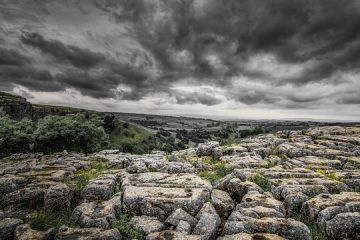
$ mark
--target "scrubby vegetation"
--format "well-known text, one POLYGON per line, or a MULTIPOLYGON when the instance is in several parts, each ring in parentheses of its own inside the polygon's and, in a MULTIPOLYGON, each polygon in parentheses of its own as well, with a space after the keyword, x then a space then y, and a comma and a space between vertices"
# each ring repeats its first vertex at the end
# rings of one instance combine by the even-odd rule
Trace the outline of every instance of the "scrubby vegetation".
POLYGON ((239 142, 240 139, 249 135, 261 133, 264 131, 259 125, 249 129, 242 129, 235 123, 223 124, 220 129, 210 131, 201 128, 192 130, 179 129, 173 130, 167 130, 160 128, 156 130, 150 130, 140 126, 119 120, 112 114, 102 114, 90 111, 82 113, 73 114, 72 109, 61 108, 62 115, 50 115, 36 121, 25 118, 21 120, 13 120, 6 116, 0 117, 0 157, 5 157, 15 153, 43 152, 47 154, 65 150, 78 152, 89 153, 105 149, 117 149, 123 152, 138 154, 142 154, 149 153, 154 150, 161 150, 169 153, 175 151, 195 146, 199 143, 205 142, 211 140, 219 141, 221 145, 227 145, 239 142))
POLYGON ((41 231, 45 231, 52 227, 59 227, 64 225, 68 226, 72 226, 70 222, 71 213, 69 212, 57 212, 41 210, 39 210, 32 214, 31 214, 27 220, 28 224, 32 227, 30 228, 41 231))
POLYGON ((125 239, 137 239, 139 240, 144 239, 145 235, 143 231, 139 228, 134 225, 131 221, 131 217, 129 215, 123 214, 121 216, 117 218, 117 220, 113 222, 112 227, 118 229, 121 234, 124 238, 125 239))
POLYGON ((226 163, 215 158, 212 158, 208 160, 204 159, 202 161, 210 166, 208 170, 202 170, 198 173, 201 178, 208 180, 212 183, 214 183, 222 178, 228 174, 232 172, 232 169, 226 166, 225 164, 226 163))
POLYGON ((77 115, 55 116, 48 116, 36 122, 26 119, 19 121, 12 120, 7 117, 0 117, 0 155, 4 157, 13 153, 22 152, 40 152, 51 153, 65 150, 83 152, 91 152, 96 151, 107 145, 108 141, 108 137, 101 125, 102 123, 99 117, 95 116, 86 116, 82 114, 75 114, 77 115))
POLYGON ((269 179, 261 174, 257 173, 257 174, 252 175, 249 180, 252 182, 256 183, 258 185, 265 191, 270 191, 270 186, 269 179))
POLYGON ((292 217, 298 221, 302 222, 306 225, 307 225, 311 233, 312 239, 315 240, 324 240, 328 239, 326 235, 318 228, 315 222, 310 221, 308 216, 301 212, 296 212, 292 217))

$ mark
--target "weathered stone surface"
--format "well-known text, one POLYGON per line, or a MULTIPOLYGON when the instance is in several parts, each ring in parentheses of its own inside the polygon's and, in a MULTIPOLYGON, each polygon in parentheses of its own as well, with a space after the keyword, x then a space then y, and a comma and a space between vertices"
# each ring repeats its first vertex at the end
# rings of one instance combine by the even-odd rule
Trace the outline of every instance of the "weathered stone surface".
POLYGON ((214 189, 211 194, 211 197, 212 203, 217 211, 221 216, 228 216, 230 212, 234 209, 235 205, 233 200, 232 200, 230 196, 227 192, 216 189, 214 189))
POLYGON ((203 240, 202 236, 196 235, 187 235, 183 233, 171 230, 168 230, 160 232, 151 234, 149 234, 146 239, 147 240, 203 240))
POLYGON ((159 232, 165 229, 165 225, 156 218, 155 217, 143 216, 136 216, 131 219, 131 220, 136 226, 143 230, 145 234, 149 234, 155 232, 159 232))
POLYGON ((277 235, 273 234, 259 233, 254 234, 242 233, 238 233, 240 234, 231 235, 227 235, 223 237, 219 237, 218 240, 286 240, 286 239, 277 235))
POLYGON ((89 184, 85 187, 81 194, 81 197, 83 201, 90 201, 105 200, 109 200, 114 193, 115 189, 116 182, 116 178, 115 176, 110 174, 105 174, 107 175, 102 175, 97 178, 93 180, 90 180, 89 184))
MULTIPOLYGON (((75 209, 72 215, 72 221, 84 228, 62 228, 55 239, 121 239, 118 230, 109 230, 112 221, 121 214, 126 213, 133 215, 131 222, 145 231, 146 239, 258 239, 310 239, 309 231, 305 225, 288 217, 295 216, 299 211, 306 215, 311 224, 316 224, 321 232, 334 239, 355 239, 359 233, 360 196, 358 192, 360 184, 360 127, 337 127, 315 128, 299 131, 283 131, 273 134, 262 134, 242 139, 236 146, 220 146, 216 143, 199 144, 199 148, 191 148, 173 152, 167 160, 165 152, 154 152, 150 154, 138 155, 113 151, 103 151, 94 155, 96 159, 106 162, 110 169, 102 170, 100 177, 91 180, 82 193, 80 203, 75 209), (233 168, 230 174, 226 175, 212 186, 209 181, 200 178, 197 173, 204 171, 217 173, 219 165, 225 164, 226 170, 233 168), (223 224, 219 224, 221 215, 223 224), (121 185, 117 189, 118 181, 121 185)), ((28 215, 38 210, 58 210, 69 207, 71 195, 67 186, 63 184, 64 178, 69 186, 75 186, 79 170, 92 171, 95 159, 81 154, 63 152, 48 156, 40 154, 19 154, 14 157, 15 161, 0 163, 0 222, 10 218, 26 219, 28 215)), ((53 239, 49 232, 36 231, 23 224, 17 227, 15 232, 18 239, 53 239)))
POLYGON ((90 227, 107 229, 111 227, 111 223, 115 220, 118 214, 118 209, 120 208, 121 202, 120 197, 115 197, 109 201, 97 202, 86 202, 81 204, 74 209, 71 218, 71 222, 81 227, 88 228, 90 227))
POLYGON ((189 223, 185 221, 181 220, 180 220, 175 230, 176 231, 187 235, 191 233, 191 227, 189 223))
POLYGON ((211 141, 213 142, 203 143, 199 144, 196 150, 196 154, 199 156, 207 156, 212 155, 213 151, 216 147, 219 147, 219 143, 215 141, 211 141))
POLYGON ((18 185, 16 183, 13 179, 9 178, 2 177, 1 179, 0 177, 0 195, 1 197, 18 189, 18 185))
POLYGON ((35 187, 28 187, 30 188, 19 189, 10 193, 6 194, 2 199, 1 204, 3 207, 7 207, 11 205, 16 205, 24 207, 31 207, 35 208, 43 205, 44 196, 45 192, 44 189, 39 188, 35 187))
POLYGON ((117 240, 121 239, 121 235, 117 229, 111 229, 107 230, 96 228, 73 228, 65 227, 65 226, 60 228, 54 239, 55 240, 108 240, 117 240))
POLYGON ((39 231, 31 229, 29 225, 27 224, 22 224, 17 227, 15 231, 15 239, 18 240, 44 240, 53 239, 57 231, 55 228, 51 228, 47 231, 39 231))
POLYGON ((279 235, 287 239, 300 240, 311 240, 310 231, 305 224, 299 222, 292 219, 278 218, 264 218, 258 219, 254 218, 244 217, 242 221, 229 221, 225 224, 223 232, 226 235, 230 235, 239 233, 243 232, 248 233, 270 233, 279 235))
POLYGON ((59 184, 57 185, 51 186, 46 192, 44 198, 44 205, 45 209, 53 211, 69 211, 70 209, 70 203, 72 196, 72 190, 65 184, 59 184))
POLYGON ((194 235, 201 235, 203 239, 207 240, 215 238, 216 234, 221 222, 220 218, 215 209, 210 202, 208 202, 204 204, 204 205, 197 215, 198 222, 194 229, 192 233, 194 235))
POLYGON ((207 189, 195 188, 173 188, 151 187, 140 187, 130 186, 125 189, 123 200, 123 208, 125 212, 157 217, 161 220, 165 220, 172 212, 178 208, 182 208, 189 213, 194 214, 199 210, 202 205, 209 196, 209 193, 207 189))
POLYGON ((3 240, 13 240, 14 238, 15 231, 16 227, 24 223, 23 222, 21 219, 20 219, 6 218, 0 221, 0 239, 3 240))
POLYGON ((347 212, 345 213, 340 213, 330 220, 326 222, 326 234, 331 238, 338 239, 351 238, 355 239, 360 236, 360 212, 347 212))
POLYGON ((327 208, 327 207, 338 206, 344 206, 349 202, 360 202, 360 193, 354 192, 344 192, 340 194, 321 194, 309 200, 304 203, 302 208, 305 213, 311 218, 309 219, 315 220, 317 219, 319 212, 327 208))
POLYGON ((182 209, 181 208, 177 208, 165 221, 165 223, 170 225, 177 226, 181 220, 187 222, 193 227, 196 225, 197 221, 195 218, 182 209))
POLYGON ((180 174, 172 174, 157 172, 146 172, 148 173, 134 174, 124 174, 122 178, 122 191, 126 191, 125 190, 127 186, 149 187, 178 188, 205 188, 210 191, 212 188, 211 184, 207 181, 202 179, 194 174, 186 174, 188 173, 180 174))

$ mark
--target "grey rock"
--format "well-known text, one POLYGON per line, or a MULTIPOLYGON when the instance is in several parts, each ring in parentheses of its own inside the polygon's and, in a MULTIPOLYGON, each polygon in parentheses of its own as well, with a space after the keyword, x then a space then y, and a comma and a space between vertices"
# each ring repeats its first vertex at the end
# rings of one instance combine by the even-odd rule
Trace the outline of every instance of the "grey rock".
POLYGON ((199 156, 207 156, 212 155, 213 151, 216 147, 219 147, 219 143, 215 141, 210 141, 212 142, 203 143, 199 144, 196 150, 196 154, 199 156))
POLYGON ((284 238, 274 234, 262 233, 251 234, 245 233, 238 233, 240 234, 228 235, 221 237, 219 237, 218 240, 287 240, 284 238))
POLYGON ((159 232, 165 229, 165 225, 154 217, 144 216, 134 216, 131 220, 136 226, 143 230, 146 235, 147 235, 154 232, 159 232))
POLYGON ((204 240, 214 239, 216 237, 217 231, 219 227, 221 222, 220 218, 215 209, 211 204, 212 203, 206 202, 196 217, 199 220, 192 233, 194 235, 201 235, 204 240))
POLYGON ((39 231, 31 229, 29 225, 27 224, 24 224, 17 226, 15 232, 15 239, 18 240, 46 240, 53 239, 53 238, 57 231, 55 228, 51 228, 47 231, 39 231))
POLYGON ((181 220, 180 220, 175 230, 175 231, 188 235, 191 233, 191 227, 189 223, 185 221, 181 220))
POLYGON ((91 227, 107 229, 111 227, 111 223, 115 220, 118 214, 117 210, 121 204, 120 197, 112 199, 108 201, 98 202, 89 202, 83 203, 76 207, 73 211, 71 218, 72 223, 84 228, 89 228, 91 227))
POLYGON ((108 230, 97 228, 71 228, 64 226, 59 229, 59 230, 54 239, 55 240, 117 240, 121 239, 121 235, 117 229, 108 229, 108 230))
POLYGON ((46 192, 45 196, 44 197, 44 205, 45 209, 55 211, 69 211, 70 209, 70 203, 72 196, 72 192, 70 188, 65 184, 59 184, 57 185, 51 186, 46 192))
POLYGON ((17 190, 7 194, 2 198, 2 202, 0 204, 4 207, 6 207, 12 205, 16 205, 16 204, 28 207, 32 207, 35 208, 43 205, 43 201, 45 192, 44 189, 36 187, 27 187, 29 188, 19 189, 17 190))
POLYGON ((216 189, 214 189, 211 194, 211 199, 213 204, 215 208, 221 216, 228 216, 234 208, 235 206, 234 201, 233 201, 228 193, 224 191, 216 189))
POLYGON ((0 239, 3 240, 13 240, 14 238, 15 231, 16 227, 24 223, 23 222, 21 219, 8 218, 6 218, 0 221, 0 239))
POLYGON ((231 235, 243 232, 248 233, 267 233, 276 234, 287 239, 298 240, 312 240, 311 236, 310 231, 306 225, 302 223, 289 218, 290 219, 278 218, 263 218, 259 219, 246 217, 241 221, 227 221, 224 227, 223 234, 227 235, 231 235))
POLYGON ((93 180, 90 180, 89 184, 85 187, 81 194, 81 197, 82 201, 92 201, 105 200, 109 200, 114 193, 115 189, 116 182, 116 178, 114 175, 110 174, 106 174, 100 176, 93 180))
POLYGON ((179 222, 182 221, 188 222, 190 226, 193 227, 196 225, 197 221, 195 218, 182 209, 181 208, 177 208, 165 221, 165 223, 171 225, 176 226, 174 227, 178 226, 179 222))
POLYGON ((360 236, 360 212, 348 212, 346 213, 342 213, 338 214, 332 219, 326 222, 326 233, 330 238, 339 239, 355 239, 360 236))
POLYGON ((165 231, 149 234, 146 238, 146 240, 203 240, 203 237, 198 235, 187 235, 183 233, 171 230, 165 230, 165 231))

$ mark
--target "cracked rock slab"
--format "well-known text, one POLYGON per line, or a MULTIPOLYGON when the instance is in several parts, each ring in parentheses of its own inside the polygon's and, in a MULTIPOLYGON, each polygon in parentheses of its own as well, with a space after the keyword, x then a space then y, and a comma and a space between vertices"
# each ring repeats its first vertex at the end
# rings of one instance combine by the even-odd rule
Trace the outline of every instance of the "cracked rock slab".
POLYGON ((209 196, 209 192, 207 189, 195 188, 173 188, 151 187, 142 187, 130 186, 125 189, 123 197, 123 210, 128 213, 139 215, 144 215, 157 217, 160 220, 164 220, 174 211, 179 208, 183 209, 187 212, 193 215, 198 211, 209 196))

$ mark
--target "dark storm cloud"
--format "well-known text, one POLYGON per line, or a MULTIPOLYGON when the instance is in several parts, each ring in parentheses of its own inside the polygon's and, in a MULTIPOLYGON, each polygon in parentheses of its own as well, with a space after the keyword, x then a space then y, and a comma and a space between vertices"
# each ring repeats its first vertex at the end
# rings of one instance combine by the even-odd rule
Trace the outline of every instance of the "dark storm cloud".
POLYGON ((191 93, 181 92, 178 91, 173 93, 175 96, 176 102, 179 104, 201 104, 205 105, 210 106, 214 105, 219 104, 223 101, 222 100, 211 94, 205 92, 195 92, 191 93))
MULTIPOLYGON (((206 92, 185 93, 172 91, 173 85, 184 79, 191 78, 193 85, 211 85, 226 91, 223 95, 228 98, 248 105, 265 104, 276 105, 286 101, 292 107, 302 107, 324 99, 331 98, 331 95, 308 94, 304 96, 278 92, 274 94, 272 87, 283 87, 289 85, 294 89, 317 83, 326 84, 334 88, 343 81, 333 76, 339 73, 358 73, 360 67, 360 3, 356 0, 191 0, 101 0, 79 1, 74 6, 63 4, 73 9, 62 12, 64 19, 74 14, 73 10, 79 9, 78 16, 95 14, 89 6, 95 7, 103 15, 108 16, 108 22, 126 30, 126 36, 134 42, 134 50, 125 49, 130 53, 123 59, 114 57, 121 49, 111 49, 111 43, 122 41, 120 37, 111 35, 116 30, 104 27, 104 32, 97 32, 98 28, 84 30, 94 41, 106 31, 111 36, 105 40, 105 49, 110 49, 114 52, 106 52, 100 48, 94 49, 84 44, 67 44, 63 41, 52 39, 53 32, 61 31, 61 27, 55 30, 39 17, 33 20, 35 26, 42 24, 39 31, 30 31, 16 36, 20 39, 21 48, 13 50, 0 47, 0 72, 2 89, 15 83, 38 91, 54 91, 73 88, 85 95, 97 98, 117 98, 136 101, 146 96, 166 93, 175 98, 178 104, 194 104, 215 105, 221 103, 223 99, 206 92), (284 66, 281 71, 287 72, 287 66, 297 66, 300 70, 290 74, 279 74, 277 68, 270 73, 259 67, 250 68, 249 63, 257 55, 268 55, 275 56, 275 64, 284 66), (49 65, 55 64, 58 69, 52 73, 36 65, 36 60, 21 52, 28 49, 35 49, 49 61, 49 65), (233 80, 242 76, 248 81, 261 83, 262 88, 257 90, 257 85, 250 87, 234 86, 233 80)), ((18 8, 10 6, 0 10, 8 21, 22 17, 18 8)), ((357 103, 357 97, 350 96, 336 101, 341 104, 357 103)), ((41 3, 41 11, 48 15, 53 14, 45 8, 57 1, 48 1, 49 5, 41 3)), ((77 34, 81 35, 83 30, 79 28, 77 34)), ((94 15, 94 22, 97 22, 98 15, 94 15)), ((30 6, 22 2, 24 8, 30 6)), ((26 15, 23 19, 31 21, 26 15)))
POLYGON ((46 54, 49 54, 56 58, 56 59, 71 63, 75 66, 86 69, 94 67, 101 62, 106 58, 101 53, 97 53, 93 52, 88 49, 76 47, 77 46, 66 45, 59 41, 55 40, 46 40, 43 36, 38 33, 33 32, 31 33, 24 33, 20 39, 23 43, 33 47, 37 48, 46 54))
POLYGON ((149 49, 166 70, 176 75, 180 71, 186 71, 189 75, 197 77, 218 77, 218 83, 223 85, 224 78, 241 74, 253 75, 257 73, 248 72, 238 63, 257 53, 269 52, 275 54, 282 63, 301 63, 314 59, 318 61, 317 66, 305 70, 301 75, 279 80, 283 83, 287 82, 299 85, 315 81, 320 81, 332 75, 335 71, 359 68, 359 52, 358 47, 360 23, 360 7, 357 1, 342 0, 316 1, 275 0, 271 1, 257 0, 240 1, 236 0, 223 0, 205 1, 205 7, 200 11, 196 11, 195 1, 160 1, 160 8, 165 14, 164 21, 157 21, 161 16, 155 17, 154 6, 145 1, 126 1, 121 1, 124 14, 116 15, 119 22, 127 21, 133 24, 135 33, 142 45, 149 49), (166 49, 187 50, 193 54, 193 69, 180 69, 173 63, 166 49), (219 71, 203 57, 212 53, 218 56, 225 70, 223 72, 219 71), (233 49, 229 49, 230 44, 235 44, 233 49), (222 76, 216 76, 221 72, 222 76))
POLYGON ((5 65, 22 66, 22 65, 30 63, 30 59, 27 57, 21 54, 17 51, 13 49, 9 49, 3 48, 0 47, 0 66, 5 65))

